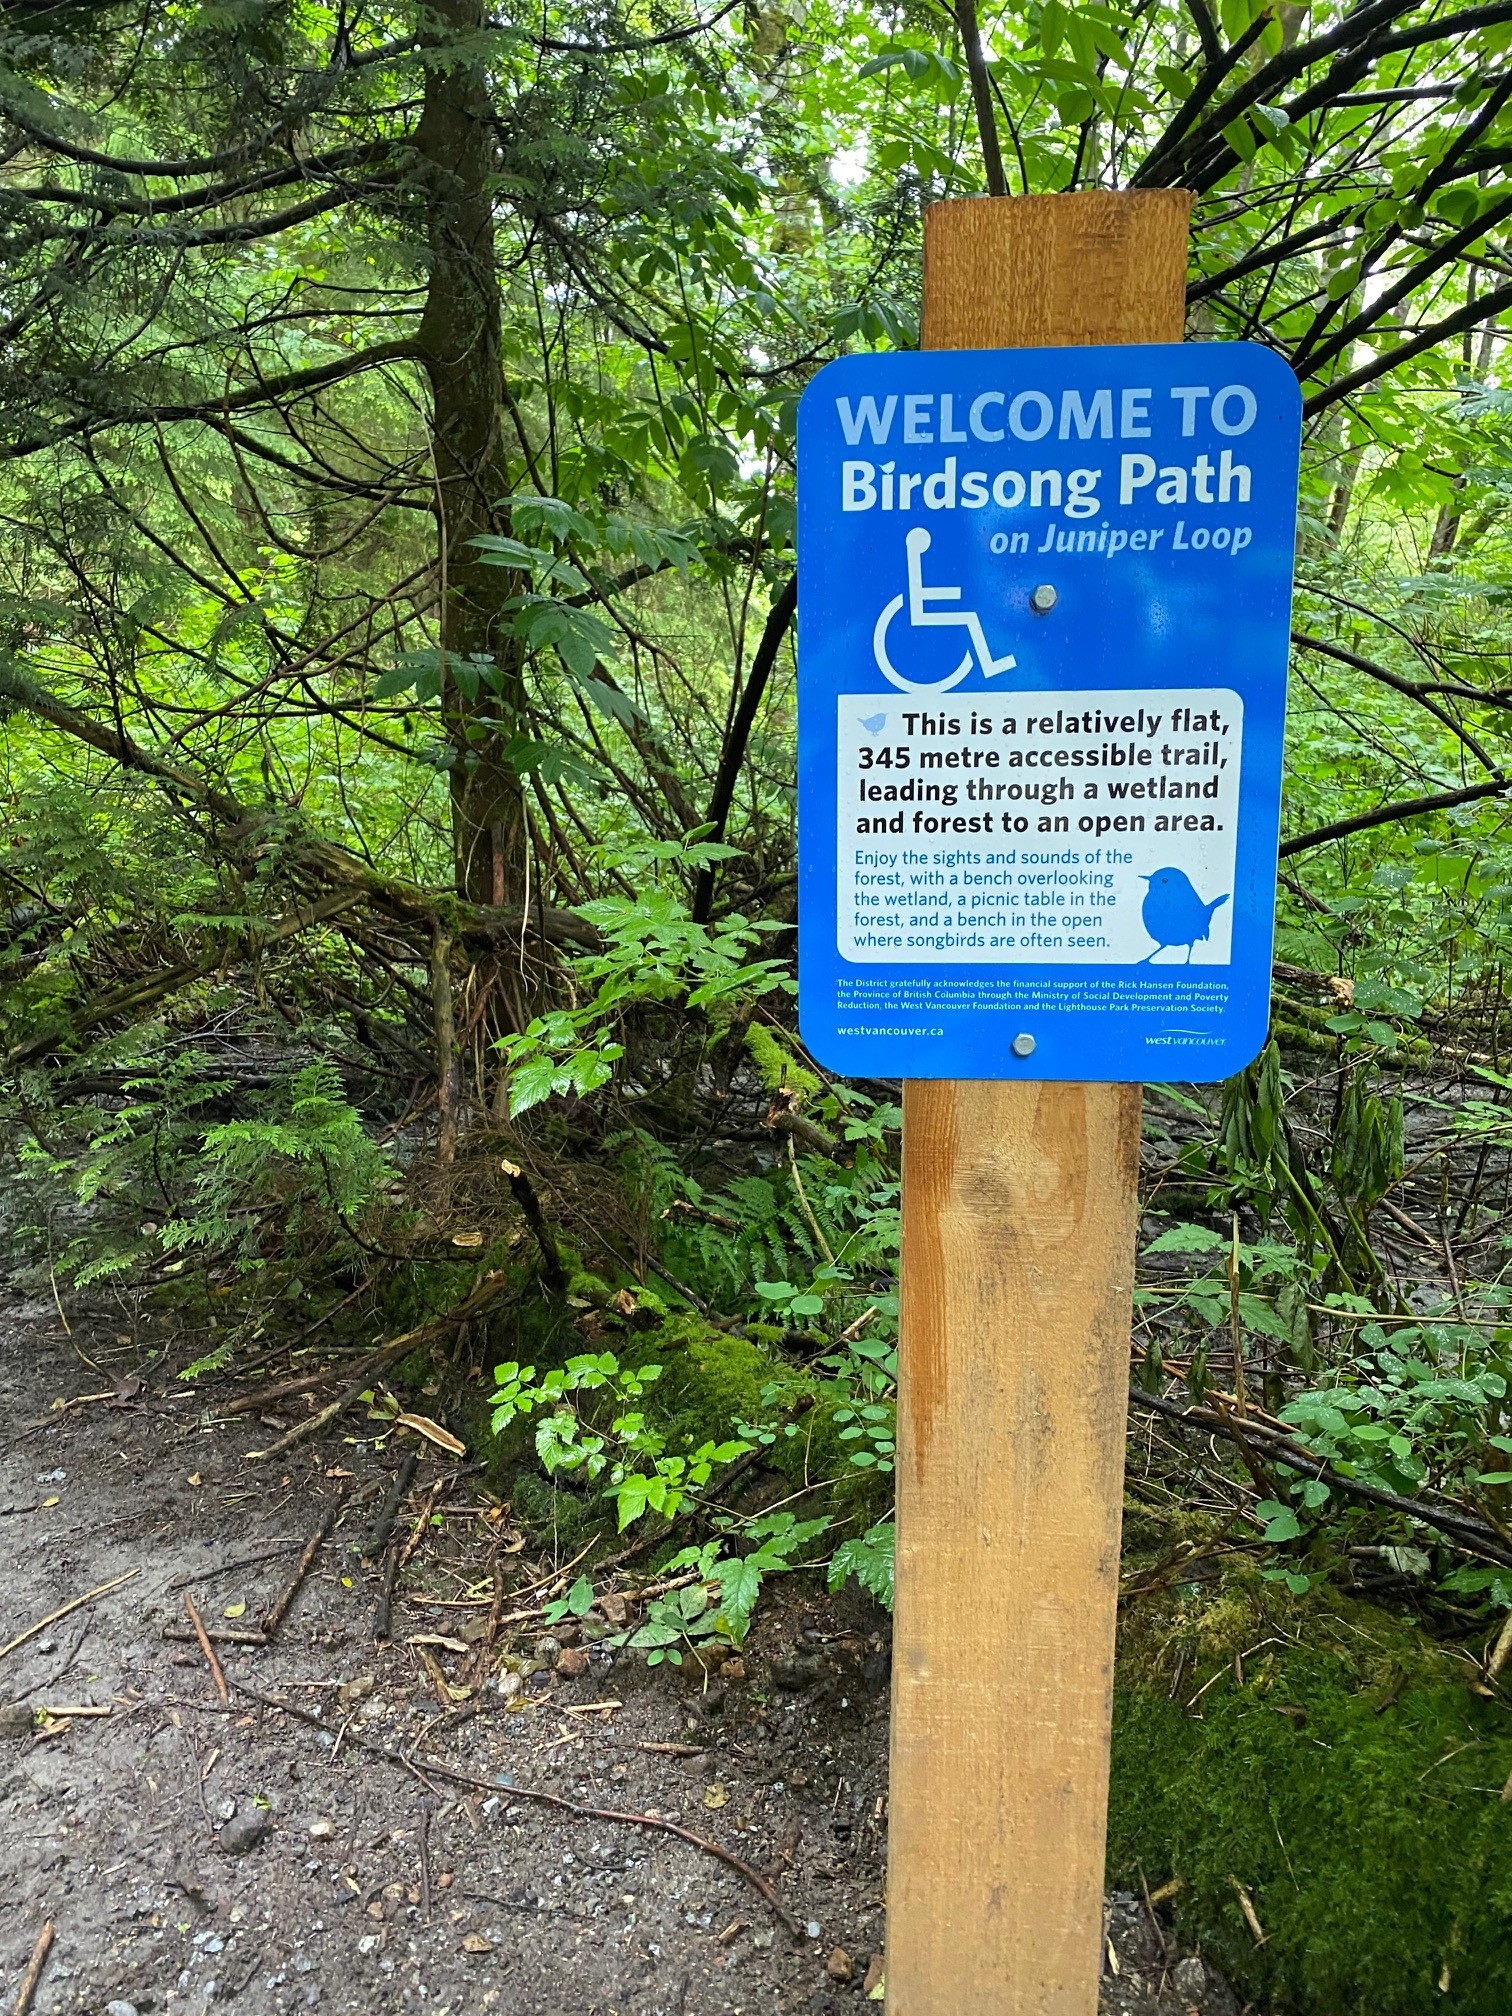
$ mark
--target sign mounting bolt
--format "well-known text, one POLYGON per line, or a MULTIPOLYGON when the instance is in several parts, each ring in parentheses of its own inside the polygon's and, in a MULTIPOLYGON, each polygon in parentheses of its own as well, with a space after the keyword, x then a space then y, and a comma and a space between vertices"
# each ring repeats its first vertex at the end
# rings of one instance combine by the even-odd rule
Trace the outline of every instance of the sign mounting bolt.
POLYGON ((1025 1059, 1032 1055, 1036 1048, 1036 1038, 1031 1034, 1025 1032, 1015 1035, 1010 1045, 1013 1055, 1021 1059, 1025 1059))
POLYGON ((1042 615, 1049 613, 1056 605, 1059 595, 1053 585, 1045 583, 1034 586, 1029 598, 1030 606, 1034 613, 1042 615))

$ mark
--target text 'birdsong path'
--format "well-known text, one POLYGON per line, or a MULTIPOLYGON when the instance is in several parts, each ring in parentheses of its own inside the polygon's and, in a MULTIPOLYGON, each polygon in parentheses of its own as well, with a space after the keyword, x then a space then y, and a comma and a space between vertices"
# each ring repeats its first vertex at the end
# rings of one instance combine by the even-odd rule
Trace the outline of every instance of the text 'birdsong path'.
POLYGON ((925 705, 913 696, 839 695, 837 950, 849 961, 933 964, 1033 963, 1226 965, 1229 961, 1243 718, 1241 698, 1227 688, 1147 691, 1024 692, 925 705))

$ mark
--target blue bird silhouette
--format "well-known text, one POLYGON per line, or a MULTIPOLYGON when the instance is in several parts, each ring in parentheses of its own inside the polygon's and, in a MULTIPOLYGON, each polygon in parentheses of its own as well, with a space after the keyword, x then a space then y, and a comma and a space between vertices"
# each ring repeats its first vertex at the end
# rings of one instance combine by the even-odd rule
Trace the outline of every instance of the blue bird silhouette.
POLYGON ((1194 942, 1208 940, 1211 920, 1216 909, 1229 899, 1227 893, 1205 903, 1184 872, 1174 867, 1165 867, 1143 878, 1149 885, 1142 907, 1142 922, 1146 931, 1156 942, 1154 949, 1141 963, 1149 963, 1161 949, 1185 944, 1189 963, 1194 942))

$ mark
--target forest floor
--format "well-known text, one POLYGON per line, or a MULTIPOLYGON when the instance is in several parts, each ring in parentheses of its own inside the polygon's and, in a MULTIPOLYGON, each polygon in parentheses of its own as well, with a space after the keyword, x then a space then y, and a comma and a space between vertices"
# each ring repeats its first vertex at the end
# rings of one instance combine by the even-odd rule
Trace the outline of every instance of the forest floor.
MULTIPOLYGON (((54 1933, 29 2005, 38 2016, 155 2016, 233 2002, 246 2011, 500 2011, 502 2016, 782 2016, 869 2008, 881 1969, 887 1721, 885 1619, 792 1578, 764 1605, 743 1656, 710 1678, 588 1643, 557 1667, 538 1608, 565 1566, 515 1531, 477 1478, 429 1451, 398 1538, 417 1542, 394 1602, 391 1644, 372 1636, 381 1574, 359 1551, 400 1460, 394 1450, 338 1434, 268 1463, 248 1460, 273 1434, 255 1411, 217 1421, 236 1379, 182 1385, 137 1319, 63 1329, 51 1302, 0 1307, 0 1388, 7 1396, 0 1479, 0 1988, 10 2007, 48 1925, 54 1933), (339 1504, 335 1522, 268 1646, 220 1645, 227 1701, 190 1629, 186 1595, 210 1632, 249 1631, 290 1582, 306 1542, 339 1504), (509 1607, 476 1592, 505 1562, 509 1607), (667 1828, 725 1847, 743 1870, 667 1828)), ((1230 1990, 1131 1897, 1109 1898, 1101 2016, 1238 2016, 1230 1990)))

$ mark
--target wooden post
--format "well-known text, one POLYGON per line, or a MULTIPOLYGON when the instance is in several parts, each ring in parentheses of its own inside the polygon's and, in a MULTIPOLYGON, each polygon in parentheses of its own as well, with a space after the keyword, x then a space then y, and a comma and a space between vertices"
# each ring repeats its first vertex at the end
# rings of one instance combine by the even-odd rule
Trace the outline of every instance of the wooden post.
MULTIPOLYGON (((1100 1968, 1108 1764, 1137 1195, 1141 1090, 1132 1085, 911 1081, 905 1088, 898 1520, 886 1973, 889 2016, 1095 2016, 1100 1968)), ((969 200, 935 206, 925 217, 924 347, 946 349, 1181 341, 1190 196, 1182 190, 969 200)))

